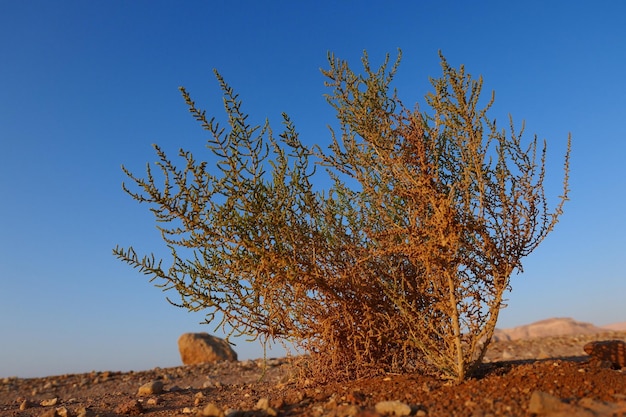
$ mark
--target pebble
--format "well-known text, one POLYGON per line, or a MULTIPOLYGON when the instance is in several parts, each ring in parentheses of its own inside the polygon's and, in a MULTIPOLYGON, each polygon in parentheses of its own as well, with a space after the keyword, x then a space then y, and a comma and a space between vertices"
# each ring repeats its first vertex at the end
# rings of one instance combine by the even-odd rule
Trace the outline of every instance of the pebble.
POLYGON ((259 399, 255 407, 255 409, 260 410, 267 410, 269 407, 269 399, 264 397, 264 398, 259 399))
POLYGON ((34 406, 35 404, 28 400, 24 400, 20 405, 19 410, 22 411, 23 411, 34 406))
POLYGON ((131 415, 139 415, 143 413, 143 406, 138 400, 134 399, 119 404, 115 409, 114 412, 118 414, 131 415))
POLYGON ((573 416, 578 415, 576 412, 576 407, 563 401, 559 398, 545 392, 536 390, 532 392, 528 407, 528 412, 531 414, 541 415, 560 414, 567 414, 573 416))
POLYGON ((386 415, 407 416, 411 414, 411 407, 405 403, 398 401, 383 401, 376 403, 375 408, 376 412, 386 415))
POLYGON ((626 414, 626 403, 622 401, 616 403, 608 402, 597 400, 590 398, 582 398, 578 403, 579 406, 584 408, 586 412, 587 411, 593 413, 594 416, 617 416, 626 414))
POLYGON ((46 407, 53 406, 57 404, 58 402, 58 398, 51 398, 53 399, 42 400, 40 403, 41 406, 46 407))
POLYGON ((510 360, 516 357, 515 356, 515 355, 509 351, 508 350, 504 350, 501 355, 502 360, 510 360))
POLYGON ((70 417, 70 414, 67 408, 65 407, 61 407, 56 409, 56 415, 59 417, 70 417))
POLYGON ((556 411, 560 411, 563 405, 562 401, 558 398, 545 392, 539 391, 533 391, 529 402, 528 409, 528 413, 539 414, 543 414, 556 411))
POLYGON ((86 407, 81 407, 76 410, 76 417, 92 417, 94 414, 94 412, 90 409, 86 407))
POLYGON ((201 415, 205 417, 224 417, 224 412, 218 407, 214 403, 210 403, 206 406, 205 406, 203 410, 201 415))
POLYGON ((269 403, 269 399, 264 397, 264 398, 259 399, 255 407, 256 410, 261 410, 265 412, 268 416, 276 416, 279 414, 278 413, 274 408, 270 407, 269 403))
POLYGON ((152 381, 140 386, 137 395, 142 396, 157 395, 163 392, 163 383, 160 381, 152 381))

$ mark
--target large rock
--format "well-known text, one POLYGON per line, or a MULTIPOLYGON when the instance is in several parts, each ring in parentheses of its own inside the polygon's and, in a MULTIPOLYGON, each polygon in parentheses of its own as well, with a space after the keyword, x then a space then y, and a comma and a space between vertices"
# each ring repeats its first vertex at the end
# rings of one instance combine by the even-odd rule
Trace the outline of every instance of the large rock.
POLYGON ((618 369, 626 367, 626 343, 622 340, 607 340, 603 341, 596 341, 588 343, 584 347, 585 352, 592 357, 592 361, 601 364, 605 362, 611 367, 618 369))
POLYGON ((178 340, 178 344, 179 350, 183 364, 187 365, 205 363, 213 363, 223 361, 237 361, 237 354, 226 340, 204 333, 184 333, 178 340))

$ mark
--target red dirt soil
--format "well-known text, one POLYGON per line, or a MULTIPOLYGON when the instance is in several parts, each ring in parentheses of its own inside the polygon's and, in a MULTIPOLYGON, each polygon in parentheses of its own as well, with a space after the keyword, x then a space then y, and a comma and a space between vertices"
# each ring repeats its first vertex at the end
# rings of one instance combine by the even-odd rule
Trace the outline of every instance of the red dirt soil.
POLYGON ((459 384, 444 381, 432 376, 413 374, 404 375, 392 374, 346 382, 335 382, 322 385, 297 383, 290 377, 293 373, 288 359, 269 359, 263 379, 263 361, 229 362, 132 372, 100 372, 29 379, 11 378, 0 379, 0 416, 51 416, 55 415, 105 417, 139 414, 147 416, 183 416, 206 415, 255 416, 380 416, 384 411, 376 405, 383 401, 398 401, 408 406, 410 415, 421 416, 466 416, 470 417, 505 416, 626 416, 626 371, 590 361, 583 350, 584 345, 592 340, 624 339, 626 332, 536 339, 492 343, 480 374, 459 384), (138 387, 152 381, 162 381, 164 392, 138 397, 138 387), (52 400, 53 405, 41 405, 46 400, 52 400), (212 415, 208 404, 216 405, 212 415))

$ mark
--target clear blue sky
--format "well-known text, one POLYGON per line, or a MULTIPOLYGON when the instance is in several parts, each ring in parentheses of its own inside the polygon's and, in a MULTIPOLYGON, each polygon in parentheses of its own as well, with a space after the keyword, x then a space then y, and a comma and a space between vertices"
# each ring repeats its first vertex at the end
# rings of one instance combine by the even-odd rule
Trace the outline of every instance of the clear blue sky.
MULTIPOLYGON (((205 134, 190 116, 177 88, 185 85, 200 106, 222 117, 221 95, 211 71, 215 67, 240 94, 253 121, 260 123, 267 117, 279 130, 280 114, 288 111, 306 143, 328 144, 333 114, 321 95, 325 92, 319 68, 325 67, 328 50, 358 66, 362 51, 367 49, 374 64, 400 47, 405 55, 395 84, 405 102, 421 102, 429 87, 428 76, 440 76, 437 51, 441 49, 452 65, 464 64, 470 73, 484 76, 486 93, 496 90, 496 102, 492 113, 504 126, 510 112, 518 123, 525 120, 529 140, 534 132, 549 141, 549 193, 560 193, 560 170, 568 131, 573 135, 571 199, 556 230, 525 262, 525 273, 513 277, 508 309, 502 311, 499 327, 510 327, 549 317, 566 316, 600 325, 626 320, 626 276, 623 265, 626 243, 624 156, 626 152, 626 3, 619 1, 474 1, 326 1, 304 2, 282 1, 40 1, 0 1, 0 376, 39 376, 95 370, 135 370, 179 365, 176 338, 185 331, 213 331, 213 326, 199 325, 204 315, 173 308, 147 278, 111 256, 114 245, 131 246, 142 252, 161 247, 151 213, 121 191, 121 163, 140 175, 155 156, 150 144, 157 143, 172 154, 180 147, 202 149, 205 134)), ((236 349, 242 358, 263 356, 259 344, 239 341, 236 349)))

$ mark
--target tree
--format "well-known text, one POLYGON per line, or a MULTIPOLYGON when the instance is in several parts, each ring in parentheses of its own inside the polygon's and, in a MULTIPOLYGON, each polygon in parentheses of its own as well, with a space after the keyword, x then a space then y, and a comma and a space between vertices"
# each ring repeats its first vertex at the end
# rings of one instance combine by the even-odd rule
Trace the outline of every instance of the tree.
POLYGON ((290 340, 310 352, 309 369, 320 379, 329 373, 348 378, 381 371, 435 370, 445 377, 462 380, 479 366, 492 336, 513 271, 522 271, 521 259, 533 251, 557 223, 568 194, 570 137, 565 156, 563 193, 551 212, 544 191, 546 143, 538 150, 537 136, 525 146, 511 119, 509 135, 486 116, 495 96, 482 108, 478 107, 483 78, 474 81, 462 66, 454 70, 440 54, 443 76, 432 81, 434 91, 425 96, 431 115, 405 107, 391 87, 402 54, 389 66, 389 55, 379 69, 372 70, 366 53, 363 58, 364 74, 353 73, 348 64, 331 54, 325 74, 330 92, 326 98, 337 113, 339 132, 331 131, 332 141, 327 151, 302 144, 290 117, 283 113, 283 131, 276 138, 268 123, 251 127, 238 97, 217 71, 228 118, 227 129, 198 109, 184 88, 180 89, 191 113, 209 134, 208 149, 218 161, 215 167, 197 161, 190 152, 179 150, 184 167, 179 169, 156 144, 163 184, 159 186, 149 164, 145 180, 124 169, 137 191, 122 186, 136 201, 150 203, 173 262, 168 269, 153 255, 139 257, 133 248, 114 248, 115 255, 158 282, 158 286, 178 292, 181 300, 172 304, 194 311, 206 311, 206 322, 219 321, 217 325, 254 338, 290 340), (325 191, 315 191, 316 167, 323 167, 333 184, 325 191))

